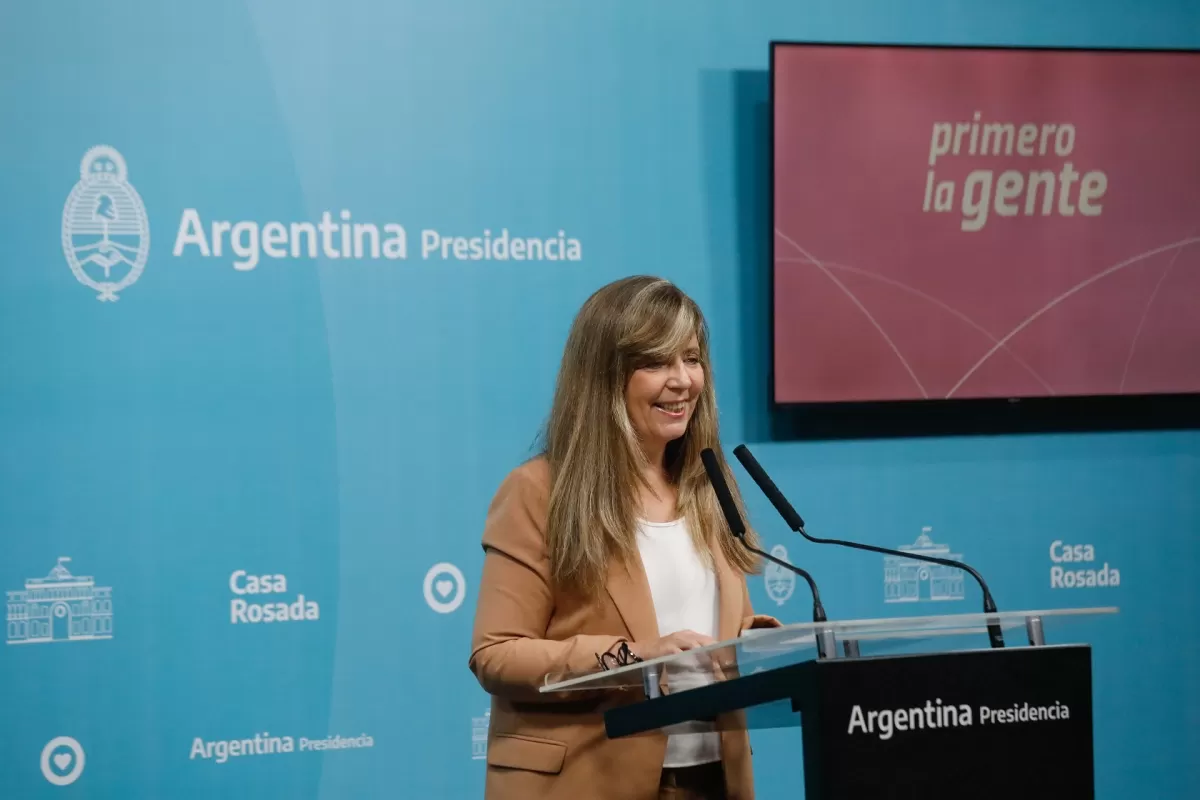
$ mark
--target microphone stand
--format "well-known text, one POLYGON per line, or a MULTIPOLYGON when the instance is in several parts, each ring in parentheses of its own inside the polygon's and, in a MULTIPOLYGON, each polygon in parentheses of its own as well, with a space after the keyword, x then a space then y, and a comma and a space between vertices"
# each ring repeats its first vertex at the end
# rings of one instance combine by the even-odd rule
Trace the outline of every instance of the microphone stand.
MULTIPOLYGON (((735 534, 735 538, 748 550, 773 563, 802 577, 808 584, 813 597, 813 610, 812 617, 814 623, 827 623, 826 613, 821 602, 816 584, 810 573, 749 544, 742 534, 735 534)), ((822 625, 814 627, 814 635, 819 659, 836 657, 836 645, 833 631, 822 625)), ((857 655, 857 643, 846 642, 848 655, 857 655), (851 644, 855 646, 851 652, 851 644)))
MULTIPOLYGON (((701 459, 717 497, 731 534, 748 550, 801 577, 807 582, 813 597, 813 623, 827 623, 826 613, 821 602, 817 585, 811 574, 805 570, 776 557, 748 543, 745 538, 746 529, 716 459, 715 453, 707 447, 701 453, 701 459)), ((833 632, 823 625, 816 625, 813 630, 819 659, 836 657, 836 647, 833 632)))
MULTIPOLYGON (((804 522, 744 444, 733 449, 735 455, 790 527, 809 541, 820 544, 833 544, 861 550, 927 562, 960 569, 971 575, 981 588, 983 596, 983 609, 985 614, 994 614, 999 612, 984 578, 972 567, 962 562, 927 555, 895 550, 854 542, 810 536, 805 529, 804 522)), ((1002 631, 998 622, 988 622, 987 627, 991 648, 1001 648, 1005 646, 1002 631)))

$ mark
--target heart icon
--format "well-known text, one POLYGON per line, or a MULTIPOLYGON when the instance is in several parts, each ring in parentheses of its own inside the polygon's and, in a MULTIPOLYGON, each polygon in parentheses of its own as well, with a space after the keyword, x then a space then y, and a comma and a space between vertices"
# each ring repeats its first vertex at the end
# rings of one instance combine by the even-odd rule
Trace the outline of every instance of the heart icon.
POLYGON ((65 786, 74 783, 80 776, 83 771, 85 762, 85 753, 78 741, 66 735, 53 737, 42 749, 40 759, 40 770, 43 777, 51 784, 57 786, 65 786))
POLYGON ((450 562, 439 562, 430 567, 425 574, 422 586, 422 592, 425 602, 435 613, 444 614, 452 613, 461 606, 466 594, 466 580, 461 570, 450 562))

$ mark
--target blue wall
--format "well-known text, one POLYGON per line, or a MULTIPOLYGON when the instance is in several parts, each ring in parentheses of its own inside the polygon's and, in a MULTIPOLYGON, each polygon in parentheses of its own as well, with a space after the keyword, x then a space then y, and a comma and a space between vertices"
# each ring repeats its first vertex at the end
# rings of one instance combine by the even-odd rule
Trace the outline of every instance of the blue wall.
MULTIPOLYGON (((1094 642, 1098 797, 1200 795, 1200 589, 1200 434, 1178 433, 986 437, 803 444, 767 441, 767 46, 770 39, 1121 46, 1200 46, 1200 7, 1191 2, 902 2, 549 2, 213 2, 189 6, 116 0, 107 3, 21 4, 0 11, 0 376, 0 587, 24 605, 56 563, 111 590, 112 638, 37 642, 8 624, 0 661, 0 791, 6 797, 334 798, 376 796, 479 797, 484 769, 471 737, 488 701, 466 668, 484 508, 503 475, 531 451, 572 314, 589 292, 615 277, 649 271, 677 281, 702 304, 714 329, 718 392, 727 447, 746 440, 799 506, 813 532, 900 546, 923 529, 986 572, 1002 608, 1120 605, 1120 616, 1077 629, 1094 642), (63 209, 93 145, 115 147, 144 206, 150 240, 143 273, 110 303, 75 277, 64 253, 63 209), (204 222, 317 222, 349 210, 352 221, 405 226, 407 259, 271 257, 239 270, 226 233, 221 256, 176 240, 188 208, 204 222), (465 236, 509 235, 578 240, 581 260, 468 260, 422 256, 422 230, 465 236), (1051 589, 1052 541, 1094 545, 1096 563, 1120 569, 1119 587, 1051 589), (423 597, 427 572, 445 561, 464 574, 462 605, 440 614, 423 597), (295 602, 314 619, 235 623, 238 602, 295 602), (292 736, 295 752, 217 758, 222 740, 292 736), (52 786, 79 765, 55 737, 70 736, 86 755, 83 770, 67 787, 52 786), (271 576, 280 593, 249 595, 238 571, 271 576), (361 746, 301 751, 299 741, 337 735, 361 746)), ((819 575, 833 617, 975 610, 978 592, 947 603, 884 604, 882 560, 798 542, 750 492, 760 530, 819 575)), ((761 797, 792 797, 795 731, 754 734, 761 797)), ((755 605, 792 622, 805 618, 799 594, 779 605, 755 578, 755 605)), ((436 603, 456 597, 450 572, 427 575, 436 603)))

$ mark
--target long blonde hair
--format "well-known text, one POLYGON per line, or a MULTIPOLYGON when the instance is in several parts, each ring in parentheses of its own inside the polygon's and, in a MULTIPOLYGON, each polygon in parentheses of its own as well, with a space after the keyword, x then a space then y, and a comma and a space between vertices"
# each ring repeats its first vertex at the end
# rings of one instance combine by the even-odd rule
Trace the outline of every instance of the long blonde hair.
MULTIPOLYGON (((549 464, 552 481, 549 502, 547 540, 552 578, 559 584, 592 593, 601 586, 613 557, 628 563, 637 557, 635 538, 639 487, 646 462, 626 407, 625 388, 634 370, 678 355, 695 334, 705 375, 704 387, 684 435, 667 446, 663 467, 678 493, 678 507, 687 522, 699 554, 709 562, 714 545, 734 567, 748 573, 758 571, 758 560, 730 535, 699 455, 703 449, 712 447, 744 519, 744 505, 720 446, 706 322, 697 304, 668 280, 638 275, 608 284, 589 297, 575 318, 563 354, 542 451, 549 464)), ((746 533, 750 543, 758 545, 753 531, 746 533)))

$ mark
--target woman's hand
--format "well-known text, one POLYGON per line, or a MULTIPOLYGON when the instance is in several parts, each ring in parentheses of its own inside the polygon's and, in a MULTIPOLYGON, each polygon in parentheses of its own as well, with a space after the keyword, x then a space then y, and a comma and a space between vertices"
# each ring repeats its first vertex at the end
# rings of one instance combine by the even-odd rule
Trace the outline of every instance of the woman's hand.
POLYGON ((649 642, 633 642, 628 646, 631 652, 643 660, 649 660, 690 650, 715 643, 714 639, 691 630, 681 630, 649 642))
POLYGON ((775 628, 782 627, 783 623, 773 616, 760 614, 746 617, 743 621, 739 631, 739 636, 747 630, 769 628, 775 628))

